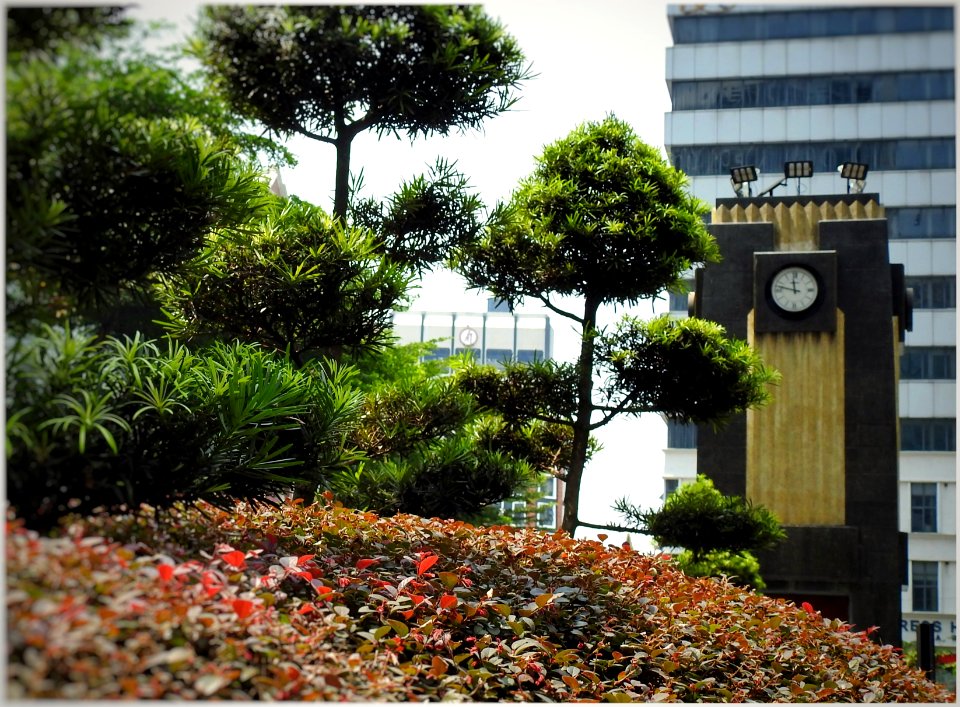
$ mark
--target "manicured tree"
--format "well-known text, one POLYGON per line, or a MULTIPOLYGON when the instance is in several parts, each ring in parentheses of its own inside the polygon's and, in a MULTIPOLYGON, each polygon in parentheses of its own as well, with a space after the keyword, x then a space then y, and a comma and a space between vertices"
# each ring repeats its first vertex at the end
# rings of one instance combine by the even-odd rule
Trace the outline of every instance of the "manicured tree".
POLYGON ((718 251, 701 218, 707 208, 684 191, 685 175, 669 166, 657 151, 642 142, 627 124, 610 115, 604 121, 582 124, 567 137, 545 147, 533 174, 521 182, 508 207, 496 210, 484 237, 459 253, 458 268, 471 284, 513 304, 527 297, 539 300, 552 311, 574 322, 581 332, 581 348, 576 364, 532 371, 535 382, 520 371, 487 388, 497 393, 481 399, 495 408, 507 396, 523 414, 569 425, 573 430, 572 454, 566 475, 563 528, 572 533, 579 524, 579 495, 592 432, 617 415, 659 411, 681 421, 714 421, 767 400, 765 385, 776 378, 744 343, 727 339, 721 327, 698 319, 641 321, 627 317, 612 334, 597 329, 597 313, 603 304, 632 304, 678 286, 683 273, 695 264, 717 260, 718 251), (521 384, 541 394, 507 395, 510 388, 521 384), (594 379, 604 373, 606 380, 595 396, 594 379), (573 305, 561 303, 559 296, 578 296, 573 305))
POLYGON ((478 6, 415 5, 263 6, 207 6, 202 15, 195 51, 210 71, 210 76, 236 110, 285 138, 297 134, 335 146, 337 158, 334 216, 344 221, 349 207, 350 153, 354 138, 364 131, 425 136, 478 127, 484 120, 508 109, 514 103, 513 90, 529 75, 516 42, 478 6))
POLYGON ((373 233, 367 229, 346 227, 314 206, 300 200, 275 198, 264 208, 260 217, 237 229, 226 229, 212 235, 196 258, 165 278, 159 296, 169 318, 168 328, 179 337, 201 335, 255 342, 279 351, 289 351, 292 360, 301 366, 307 358, 323 355, 338 358, 345 349, 381 348, 388 341, 393 309, 403 303, 409 281, 408 270, 383 256, 373 233))
POLYGON ((763 506, 755 505, 740 496, 723 496, 708 477, 700 475, 694 483, 684 485, 668 497, 660 509, 644 510, 629 503, 625 498, 617 501, 615 508, 627 521, 627 531, 650 535, 659 546, 665 548, 683 548, 684 552, 677 557, 678 564, 689 574, 696 576, 734 575, 739 582, 760 588, 764 586, 759 574, 759 566, 752 552, 773 548, 786 537, 775 515, 763 506))
POLYGON ((350 446, 364 453, 363 464, 345 470, 334 478, 331 487, 338 499, 351 506, 371 509, 387 515, 399 512, 483 522, 494 518, 484 508, 539 484, 544 476, 565 465, 571 439, 568 428, 553 426, 539 421, 513 417, 479 409, 474 397, 459 387, 440 361, 417 362, 417 355, 431 346, 419 344, 385 349, 375 355, 367 353, 345 358, 358 366, 358 375, 368 393, 358 424, 350 438, 350 446))

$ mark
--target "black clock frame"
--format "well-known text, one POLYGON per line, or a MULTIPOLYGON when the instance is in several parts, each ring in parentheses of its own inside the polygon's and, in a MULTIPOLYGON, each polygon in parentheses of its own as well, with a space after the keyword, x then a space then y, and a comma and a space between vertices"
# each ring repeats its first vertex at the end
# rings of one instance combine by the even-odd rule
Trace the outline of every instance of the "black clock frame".
POLYGON ((836 251, 776 251, 776 252, 754 252, 754 331, 761 332, 836 331, 836 251), (811 307, 797 312, 785 311, 773 301, 771 290, 772 281, 777 274, 787 267, 801 267, 811 272, 818 284, 817 298, 811 307))

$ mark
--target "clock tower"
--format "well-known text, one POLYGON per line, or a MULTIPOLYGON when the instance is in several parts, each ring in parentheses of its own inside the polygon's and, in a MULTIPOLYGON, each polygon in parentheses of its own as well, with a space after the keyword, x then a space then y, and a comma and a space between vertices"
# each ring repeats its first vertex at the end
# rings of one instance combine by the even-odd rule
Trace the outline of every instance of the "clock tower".
POLYGON ((906 570, 906 536, 898 531, 898 421, 897 400, 898 348, 911 324, 911 308, 901 266, 889 264, 886 221, 876 193, 832 196, 762 197, 718 199, 709 228, 718 241, 723 261, 698 270, 690 313, 723 324, 729 335, 747 340, 768 364, 783 374, 769 406, 739 416, 718 431, 703 425, 698 430, 697 472, 710 477, 721 492, 743 496, 774 511, 787 531, 787 541, 759 557, 768 594, 810 603, 828 617, 845 619, 863 629, 876 624, 883 642, 900 643, 900 593, 906 570))

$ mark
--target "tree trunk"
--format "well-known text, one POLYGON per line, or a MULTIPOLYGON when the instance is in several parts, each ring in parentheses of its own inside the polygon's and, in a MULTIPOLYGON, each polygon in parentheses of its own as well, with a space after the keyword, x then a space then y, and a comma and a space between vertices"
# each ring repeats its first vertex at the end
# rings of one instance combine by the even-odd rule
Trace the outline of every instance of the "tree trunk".
POLYGON ((341 224, 345 225, 349 202, 350 160, 353 135, 341 130, 337 135, 335 144, 336 148, 336 174, 333 216, 340 220, 341 224))
POLYGON ((563 514, 561 528, 572 536, 579 524, 578 516, 580 487, 587 456, 593 407, 592 398, 596 318, 600 303, 588 297, 584 305, 583 328, 580 356, 578 362, 577 414, 575 422, 570 465, 567 474, 564 491, 563 514))

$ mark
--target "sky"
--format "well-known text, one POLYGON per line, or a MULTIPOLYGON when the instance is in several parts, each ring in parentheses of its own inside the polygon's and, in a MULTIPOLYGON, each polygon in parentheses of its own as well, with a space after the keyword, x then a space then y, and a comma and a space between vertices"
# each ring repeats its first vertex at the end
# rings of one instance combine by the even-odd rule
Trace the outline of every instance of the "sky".
MULTIPOLYGON (((455 163, 487 206, 508 198, 520 179, 532 171, 542 147, 565 136, 584 121, 597 121, 612 113, 630 124, 643 141, 663 150, 664 114, 670 109, 665 77, 666 50, 671 41, 663 0, 535 0, 494 0, 483 4, 487 13, 498 19, 517 40, 536 76, 519 87, 519 100, 510 111, 487 121, 481 130, 416 140, 363 133, 353 143, 351 169, 355 173, 363 169, 364 197, 386 197, 403 181, 426 171, 439 157, 455 163)), ((621 521, 611 507, 616 499, 625 497, 644 508, 660 505, 666 428, 658 417, 618 418, 596 434, 603 448, 585 469, 579 518, 595 524, 621 521)), ((296 168, 284 168, 280 174, 289 192, 329 210, 333 206, 335 154, 332 145, 296 137, 286 143, 299 160, 296 168)), ((487 293, 466 290, 465 283, 453 273, 443 272, 426 275, 411 307, 413 311, 484 311, 487 293)), ((143 19, 181 19, 195 16, 197 4, 184 0, 162 3, 146 0, 136 14, 143 19)), ((570 321, 552 315, 555 359, 573 361, 579 345, 570 321)), ((602 311, 600 325, 611 325, 625 312, 646 318, 654 314, 654 304, 644 303, 634 308, 602 311)), ((521 312, 547 312, 540 304, 528 302, 517 308, 521 312)), ((636 549, 649 549, 647 538, 635 535, 630 539, 636 549)), ((597 531, 581 527, 577 537, 596 537, 597 531)), ((625 535, 607 532, 609 542, 621 542, 625 535)), ((664 311, 665 303, 659 302, 655 311, 664 311)))

